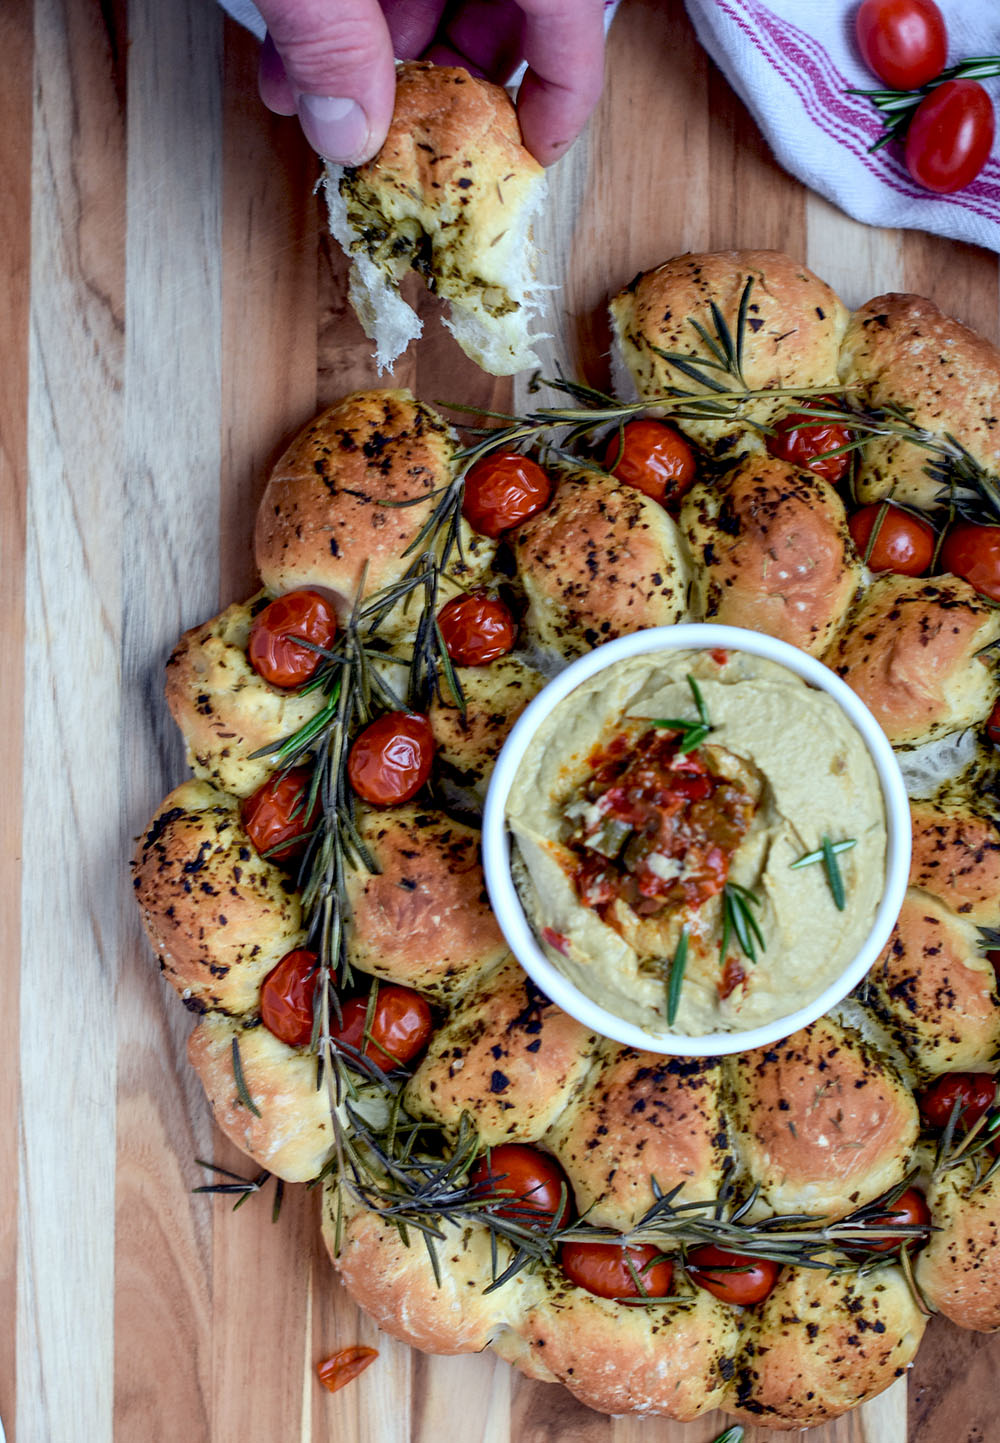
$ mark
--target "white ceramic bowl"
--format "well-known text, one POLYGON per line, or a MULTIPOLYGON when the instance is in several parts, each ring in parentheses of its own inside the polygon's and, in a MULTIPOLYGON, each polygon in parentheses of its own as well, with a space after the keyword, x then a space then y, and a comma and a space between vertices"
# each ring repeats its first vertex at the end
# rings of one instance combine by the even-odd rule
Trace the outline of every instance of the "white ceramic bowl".
POLYGON ((590 1029, 618 1041, 644 1050, 687 1056, 712 1056, 745 1051, 772 1043, 809 1024, 845 997, 864 977, 886 943, 899 912, 907 885, 912 837, 908 801, 900 769, 886 737, 868 709, 848 686, 824 665, 788 643, 752 631, 722 625, 691 623, 646 630, 612 641, 569 665, 536 696, 516 723, 495 765, 486 801, 482 833, 484 871, 492 906, 510 947, 526 971, 551 1000, 590 1029), (865 742, 881 783, 887 824, 886 876, 883 897, 864 945, 831 985, 805 1006, 763 1026, 745 1030, 692 1035, 672 1034, 653 1035, 606 1009, 574 985, 544 954, 528 921, 512 878, 509 834, 506 823, 506 804, 515 774, 540 724, 575 688, 609 666, 626 658, 653 653, 717 648, 741 651, 779 664, 833 698, 865 742))

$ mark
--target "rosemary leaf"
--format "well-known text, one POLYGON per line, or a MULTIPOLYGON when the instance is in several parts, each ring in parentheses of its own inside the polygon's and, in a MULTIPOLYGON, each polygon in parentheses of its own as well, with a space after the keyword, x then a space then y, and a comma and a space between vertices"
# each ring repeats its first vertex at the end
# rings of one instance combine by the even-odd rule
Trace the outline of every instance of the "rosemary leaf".
POLYGON ((682 928, 669 972, 667 989, 666 1018, 668 1025, 673 1025, 678 1011, 682 984, 687 962, 689 939, 689 928, 686 923, 682 928))
POLYGON ((836 908, 840 911, 844 911, 846 907, 846 899, 844 883, 833 845, 829 837, 824 835, 822 842, 824 868, 836 908))
POLYGON ((233 1075, 238 1097, 242 1104, 255 1116, 259 1118, 263 1116, 254 1102, 247 1088, 242 1066, 238 1037, 234 1034, 232 1041, 232 1065, 233 1075))
MULTIPOLYGON (((823 847, 804 854, 789 865, 791 870, 797 869, 825 860, 825 851, 823 847)), ((857 845, 857 838, 848 838, 835 843, 831 843, 831 849, 834 854, 843 853, 857 845)))

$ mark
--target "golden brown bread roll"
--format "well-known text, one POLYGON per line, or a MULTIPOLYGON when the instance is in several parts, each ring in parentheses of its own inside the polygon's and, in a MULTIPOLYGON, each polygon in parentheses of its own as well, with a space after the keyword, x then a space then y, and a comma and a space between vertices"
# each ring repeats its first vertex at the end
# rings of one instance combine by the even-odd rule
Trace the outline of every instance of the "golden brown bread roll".
POLYGON ((566 1107, 589 1068, 594 1035, 552 1004, 535 986, 512 957, 483 978, 464 995, 461 1008, 434 1034, 426 1055, 405 1090, 406 1105, 415 1116, 436 1119, 449 1131, 456 1129, 463 1113, 474 1108, 481 1143, 492 1146, 514 1137, 529 1141, 539 1138, 566 1107))
POLYGON ((666 1192, 681 1184, 683 1200, 701 1200, 718 1195, 729 1155, 721 1101, 721 1065, 718 1059, 671 1058, 607 1044, 597 1054, 599 1065, 566 1111, 557 1118, 543 1141, 559 1159, 572 1181, 578 1209, 596 1226, 614 1227, 622 1231, 634 1226, 654 1202, 651 1180, 654 1176, 666 1192))
POLYGON ((186 632, 167 661, 166 698, 172 715, 186 741, 188 763, 196 777, 211 782, 232 795, 245 797, 262 784, 278 762, 275 753, 254 759, 251 754, 290 735, 316 714, 326 700, 321 690, 302 695, 272 687, 260 677, 247 660, 247 646, 253 617, 268 603, 265 592, 244 603, 235 603, 211 620, 186 632))
POLYGON ((978 1070, 1000 1059, 1000 1010, 994 969, 982 951, 979 930, 930 895, 910 888, 887 946, 868 977, 872 1004, 923 1077, 958 1070, 978 1070))
POLYGON ((916 1281, 931 1305, 961 1327, 990 1332, 1000 1329, 1000 1179, 996 1176, 977 1187, 975 1165, 966 1162, 932 1180, 927 1196, 935 1228, 916 1262, 916 1281))
POLYGON ((988 665, 978 654, 1000 637, 1000 612, 981 598, 967 582, 951 577, 924 579, 888 574, 877 578, 853 609, 844 628, 823 659, 866 702, 893 745, 915 745, 984 720, 991 708, 997 688, 988 665))
POLYGON ((826 1016, 784 1041, 730 1058, 738 1144, 747 1173, 761 1185, 761 1201, 776 1212, 807 1212, 839 1217, 872 1200, 904 1178, 919 1127, 913 1097, 890 1065, 855 1033, 826 1016))
POLYGON ((681 619, 687 600, 688 566, 677 527, 661 506, 636 490, 588 471, 564 474, 549 506, 518 529, 513 542, 521 581, 528 599, 527 630, 541 647, 557 649, 568 658, 585 652, 602 643, 643 628, 671 624, 681 619))
POLYGON ((368 811, 359 820, 359 832, 379 870, 372 874, 362 868, 347 873, 347 893, 352 914, 348 934, 348 956, 351 964, 375 976, 418 989, 440 1000, 469 983, 480 969, 497 964, 508 950, 488 900, 480 861, 480 832, 441 813, 410 806, 368 811))
MULTIPOLYGON (((860 398, 872 408, 894 403, 907 409, 910 422, 941 439, 950 434, 990 473, 1000 473, 1000 353, 997 348, 950 317, 925 298, 899 293, 875 297, 854 313, 842 343, 840 362, 841 380, 858 390, 860 398)), ((856 491, 861 501, 877 500, 889 495, 899 502, 927 508, 940 498, 941 484, 925 473, 934 454, 897 436, 869 439, 860 454, 856 491)))
POLYGON ((429 709, 429 716, 438 751, 437 757, 450 781, 484 798, 495 760, 516 720, 548 679, 516 655, 507 655, 484 667, 456 667, 456 673, 463 693, 464 709, 460 708, 448 694, 434 698, 429 709))
POLYGON ((394 114, 384 146, 372 160, 357 168, 328 166, 325 184, 332 232, 351 258, 350 299, 367 335, 375 341, 379 369, 389 366, 422 327, 399 293, 399 279, 412 267, 424 275, 430 289, 450 302, 450 319, 445 322, 467 354, 487 371, 504 376, 536 364, 529 324, 539 308, 530 227, 547 188, 542 168, 522 144, 515 108, 503 88, 460 69, 411 60, 398 68, 394 114))
POLYGON ((747 1423, 760 1422, 775 1428, 799 1428, 818 1424, 843 1413, 903 1375, 916 1353, 926 1324, 900 1268, 892 1266, 869 1273, 836 1274, 802 1268, 784 1270, 776 1286, 745 1333, 746 1341, 735 1363, 734 1402, 727 1402, 727 1410, 747 1423))
POLYGON ((241 1021, 212 1011, 201 1017, 188 1042, 188 1057, 200 1077, 220 1128, 238 1147, 274 1175, 291 1182, 308 1181, 318 1176, 330 1155, 334 1142, 328 1092, 317 1086, 317 1061, 306 1049, 288 1047, 255 1018, 241 1021), (255 1115, 240 1097, 234 1074, 233 1041, 237 1043, 244 1085, 260 1116, 255 1115))
MULTIPOLYGON (((437 491, 449 483, 455 448, 453 433, 432 409, 414 400, 408 391, 373 390, 353 393, 318 416, 294 439, 272 471, 257 514, 254 556, 264 584, 275 595, 306 585, 328 589, 342 618, 350 611, 364 574, 366 596, 400 579, 414 558, 402 555, 431 515, 437 491)), ((448 570, 464 583, 472 580, 492 559, 494 544, 461 523, 464 563, 456 554, 448 570)), ((413 631, 420 598, 414 597, 406 615, 401 606, 392 614, 396 631, 413 631)), ((382 628, 384 636, 393 633, 393 624, 382 628)))
POLYGON ((910 881, 912 885, 932 894, 965 919, 981 927, 997 928, 1000 924, 1000 829, 992 816, 987 814, 994 804, 981 791, 976 798, 968 801, 953 797, 911 802, 912 842, 910 881))
POLYGON ((237 801, 202 781, 188 781, 167 795, 138 842, 132 877, 146 932, 159 958, 161 969, 187 1003, 237 1014, 256 1008, 261 981, 286 953, 304 942, 299 898, 293 881, 280 869, 259 856, 243 828, 237 801))
MULTIPOLYGON (((726 251, 717 253, 682 255, 637 278, 610 303, 612 324, 623 357, 640 397, 656 397, 672 387, 697 394, 710 388, 671 364, 660 352, 679 353, 695 362, 715 359, 694 324, 719 341, 710 303, 717 305, 735 347, 737 343, 740 301, 749 277, 753 279, 747 309, 741 372, 744 382, 716 368, 706 369, 710 381, 734 390, 836 385, 839 350, 849 313, 831 288, 805 268, 778 251, 726 251)), ((760 434, 743 419, 677 422, 697 443, 719 457, 764 449, 760 434)), ((747 403, 743 414, 764 425, 788 409, 787 398, 747 403)))
POLYGON ((818 656, 825 649, 861 583, 861 566, 848 533, 843 504, 833 487, 810 472, 798 470, 780 459, 750 455, 719 480, 697 485, 686 496, 681 515, 681 526, 696 564, 692 608, 699 619, 762 631, 818 656))

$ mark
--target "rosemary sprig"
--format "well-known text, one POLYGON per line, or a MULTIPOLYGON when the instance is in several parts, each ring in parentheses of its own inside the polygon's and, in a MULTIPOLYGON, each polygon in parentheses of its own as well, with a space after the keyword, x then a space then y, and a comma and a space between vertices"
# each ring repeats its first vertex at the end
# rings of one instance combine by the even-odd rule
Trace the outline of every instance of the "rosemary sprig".
MULTIPOLYGON (((260 1192, 266 1183, 273 1175, 268 1170, 262 1170, 253 1178, 247 1178, 211 1162, 195 1159, 197 1165, 229 1179, 229 1182, 200 1185, 191 1190, 195 1194, 235 1195, 237 1199, 232 1210, 236 1211, 252 1196, 260 1192)), ((271 1221, 275 1224, 279 1219, 284 1193, 284 1180, 276 1176, 271 1221)))
POLYGON ((675 1020, 679 1006, 681 990, 687 963, 689 940, 689 927, 685 924, 682 928, 675 952, 669 967, 666 1002, 666 1022, 672 1026, 675 1020))
POLYGON ((675 718, 653 719, 651 724, 656 728, 676 731, 681 734, 681 742, 678 750, 681 755, 686 755, 701 745, 713 729, 700 687, 693 675, 688 674, 686 678, 693 694, 698 716, 698 722, 675 718))
POLYGON ((967 1162, 972 1165, 972 1179, 966 1191, 966 1196, 971 1196, 1000 1172, 1000 1157, 995 1154, 994 1146, 1000 1133, 1000 1093, 994 1105, 965 1132, 959 1126, 963 1110, 961 1098, 956 1098, 947 1123, 938 1142, 933 1167, 933 1177, 939 1177, 967 1162))
MULTIPOLYGON (((822 847, 805 854, 789 864, 790 869, 798 869, 824 860, 824 850, 822 847)), ((846 851, 857 845, 857 838, 848 838, 835 843, 831 843, 831 848, 835 855, 846 851)))
POLYGON ((902 90, 887 88, 848 88, 845 93, 859 96, 868 100, 876 107, 886 129, 882 136, 869 147, 869 152, 877 151, 893 140, 903 139, 917 109, 924 99, 942 84, 955 79, 981 79, 1000 75, 1000 55, 986 55, 966 59, 942 70, 935 79, 916 89, 902 90))
POLYGON ((761 952, 766 951, 766 942, 751 909, 752 905, 760 908, 762 901, 754 892, 728 880, 722 891, 723 929, 720 950, 720 958, 724 965, 728 952, 729 944, 734 934, 742 951, 752 963, 757 962, 757 946, 761 952))
POLYGON ((714 335, 696 319, 688 317, 689 322, 708 353, 708 356, 666 350, 651 344, 650 349, 687 379, 713 392, 725 395, 731 392, 733 382, 746 395, 748 391, 743 372, 743 363, 747 314, 755 278, 749 274, 742 289, 737 315, 736 337, 734 338, 726 320, 714 299, 710 301, 710 312, 714 329, 714 335), (717 372, 728 379, 728 385, 711 374, 717 372))

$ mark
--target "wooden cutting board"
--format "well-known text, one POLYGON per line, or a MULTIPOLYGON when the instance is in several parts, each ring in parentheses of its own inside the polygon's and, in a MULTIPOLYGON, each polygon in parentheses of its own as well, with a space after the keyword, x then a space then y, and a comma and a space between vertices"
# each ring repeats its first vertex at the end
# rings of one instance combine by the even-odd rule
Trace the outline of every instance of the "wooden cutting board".
MULTIPOLYGON (((376 378, 364 339, 346 307, 344 267, 325 239, 312 190, 316 168, 293 123, 268 116, 256 100, 254 44, 205 0, 16 0, 0 9, 0 139, 3 386, 0 390, 0 837, 0 1107, 0 1412, 10 1443, 319 1443, 468 1443, 710 1443, 724 1423, 610 1420, 583 1409, 559 1387, 528 1383, 490 1355, 432 1360, 380 1336, 342 1295, 318 1242, 316 1195, 290 1188, 278 1224, 271 1225, 269 1194, 236 1212, 191 1192, 204 1179, 199 1156, 247 1171, 246 1163, 216 1135, 183 1053, 189 1018, 161 983, 139 929, 125 873, 132 837, 182 771, 181 749, 161 700, 162 663, 180 632, 254 587, 248 540, 269 462, 318 406, 376 378), (356 1341, 378 1345, 380 1359, 356 1384, 332 1398, 314 1384, 314 1362, 356 1341)), ((679 5, 626 0, 612 32, 606 94, 589 134, 557 171, 547 265, 563 280, 556 342, 567 369, 607 382, 605 297, 640 269, 685 249, 775 246, 802 258, 852 303, 889 288, 919 291, 997 339, 997 257, 923 236, 858 227, 779 171, 741 105, 699 50, 679 5)), ((857 1414, 809 1435, 819 1443, 979 1443, 993 1436, 999 1342, 933 1324, 911 1378, 857 1414)), ((434 322, 436 303, 422 299, 428 334, 398 365, 395 378, 427 399, 509 406, 512 386, 480 375, 434 322)), ((752 1443, 779 1435, 748 1429, 752 1443)))

